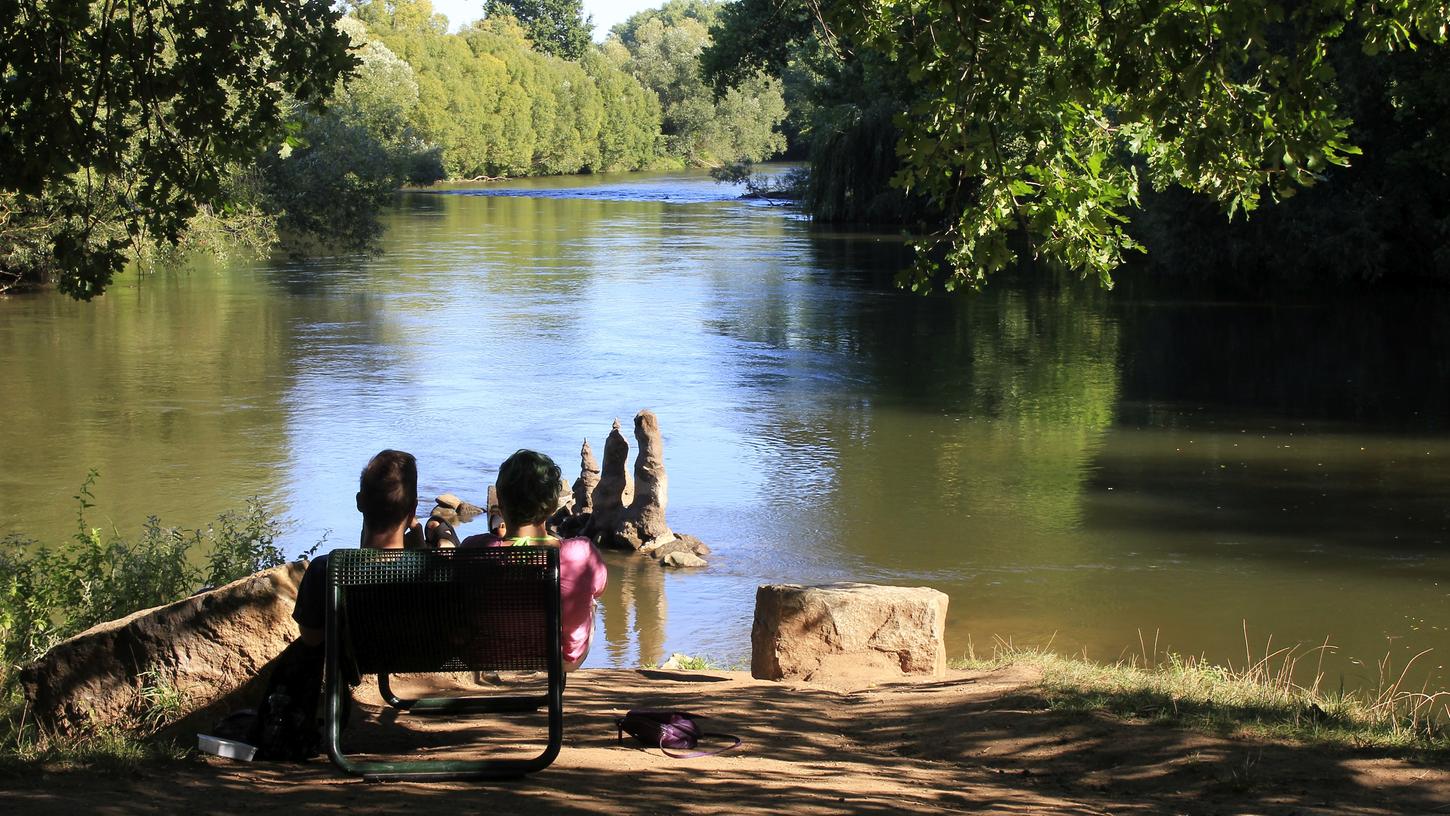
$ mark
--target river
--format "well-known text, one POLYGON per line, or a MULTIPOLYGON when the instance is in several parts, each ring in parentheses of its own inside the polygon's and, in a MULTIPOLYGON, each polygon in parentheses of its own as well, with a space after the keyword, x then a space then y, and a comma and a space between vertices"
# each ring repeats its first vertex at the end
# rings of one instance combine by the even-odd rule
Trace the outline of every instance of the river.
POLYGON ((132 533, 153 512, 167 523, 196 527, 255 494, 288 519, 288 551, 354 543, 356 474, 373 451, 396 446, 419 456, 421 497, 451 491, 480 503, 500 461, 519 446, 548 451, 573 479, 583 438, 600 450, 611 421, 648 406, 660 415, 670 482, 670 524, 715 548, 708 570, 668 573, 643 560, 614 555, 592 666, 654 663, 677 651, 746 663, 756 585, 854 580, 937 587, 950 595, 948 654, 989 653, 995 637, 1106 659, 1165 648, 1237 664, 1281 645, 1330 643, 1325 684, 1374 685, 1386 654, 1397 669, 1425 648, 1411 676, 1442 687, 1450 634, 1450 299, 1442 292, 1359 292, 1248 303, 1159 293, 1148 286, 998 282, 979 294, 924 298, 893 290, 889 276, 909 257, 898 237, 818 229, 791 209, 743 200, 697 173, 539 179, 406 195, 388 217, 382 254, 321 261, 200 261, 181 271, 126 276, 90 305, 42 292, 0 300, 1 530, 60 544, 74 527, 74 492, 92 466, 101 472, 91 521, 132 533))

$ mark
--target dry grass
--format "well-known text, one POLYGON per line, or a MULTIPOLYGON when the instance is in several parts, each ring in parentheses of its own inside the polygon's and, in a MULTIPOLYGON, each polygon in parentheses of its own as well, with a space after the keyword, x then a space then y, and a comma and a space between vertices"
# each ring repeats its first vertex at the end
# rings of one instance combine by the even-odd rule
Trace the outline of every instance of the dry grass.
POLYGON ((1109 664, 1056 654, 1048 648, 1023 648, 998 638, 989 657, 978 656, 970 645, 966 658, 953 663, 960 668, 989 669, 1011 664, 1029 664, 1042 670, 1041 692, 1055 710, 1103 711, 1125 717, 1199 728, 1221 734, 1241 733, 1404 753, 1450 753, 1450 692, 1412 688, 1407 684, 1422 653, 1397 669, 1387 656, 1379 662, 1378 683, 1361 691, 1329 691, 1323 688, 1322 659, 1330 644, 1307 648, 1298 645, 1274 648, 1271 639, 1259 653, 1247 647, 1243 665, 1217 665, 1194 657, 1161 650, 1140 635, 1139 652, 1109 664))

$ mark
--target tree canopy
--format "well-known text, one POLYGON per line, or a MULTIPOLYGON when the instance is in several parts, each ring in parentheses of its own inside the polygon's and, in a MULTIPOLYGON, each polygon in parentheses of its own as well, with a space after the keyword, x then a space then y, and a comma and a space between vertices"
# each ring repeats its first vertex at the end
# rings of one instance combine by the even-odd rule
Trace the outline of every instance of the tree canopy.
POLYGON ((1231 216, 1248 215, 1266 200, 1277 201, 1322 181, 1328 168, 1345 165, 1359 152, 1351 141, 1330 48, 1348 38, 1369 54, 1445 41, 1450 4, 1421 0, 1305 0, 1293 3, 1205 3, 1182 0, 872 0, 740 0, 715 35, 719 46, 705 58, 714 79, 726 83, 756 67, 781 73, 797 51, 781 45, 815 37, 850 60, 868 52, 886 61, 911 84, 893 123, 899 131, 897 186, 929 198, 945 215, 943 230, 906 279, 913 289, 975 285, 1025 257, 1069 268, 1111 285, 1111 274, 1139 244, 1126 227, 1146 188, 1181 188, 1206 197, 1231 216))
POLYGON ((786 147, 778 128, 787 114, 780 81, 759 71, 744 71, 717 95, 705 84, 700 71, 700 56, 712 43, 710 28, 725 5, 715 0, 669 0, 661 8, 641 11, 613 29, 603 51, 658 96, 661 112, 661 127, 667 153, 677 161, 688 166, 715 166, 738 161, 760 161, 774 156, 786 147))
POLYGON ((455 178, 639 169, 657 160, 660 127, 659 105, 651 92, 591 46, 580 60, 568 60, 535 51, 525 26, 509 13, 490 16, 451 34, 444 18, 434 14, 429 0, 361 0, 353 4, 353 15, 367 26, 368 32, 410 66, 417 83, 418 98, 405 117, 422 140, 439 146, 446 175, 455 178))
POLYGON ((541 52, 571 60, 581 59, 591 43, 592 20, 583 13, 582 0, 486 0, 484 7, 486 17, 509 15, 517 19, 536 48, 541 52))
POLYGON ((201 206, 224 207, 230 163, 250 159, 280 135, 288 113, 281 91, 305 105, 321 101, 355 64, 346 36, 334 26, 339 14, 327 0, 172 0, 161 4, 95 3, 84 0, 0 0, 0 189, 0 226, 6 231, 2 265, 42 264, 55 269, 61 291, 86 300, 101 292, 125 262, 127 245, 146 237, 174 242, 201 206))

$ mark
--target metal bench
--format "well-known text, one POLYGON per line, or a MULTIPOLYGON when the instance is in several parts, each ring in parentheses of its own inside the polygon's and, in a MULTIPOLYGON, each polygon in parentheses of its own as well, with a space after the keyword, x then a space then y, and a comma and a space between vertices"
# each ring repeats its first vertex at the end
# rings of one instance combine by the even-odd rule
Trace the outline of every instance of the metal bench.
POLYGON ((564 674, 560 642, 559 550, 548 547, 492 547, 475 549, 423 551, 395 550, 335 550, 329 557, 325 671, 325 737, 330 758, 343 771, 374 780, 440 780, 515 777, 543 769, 555 761, 562 744, 562 701, 564 674), (349 677, 376 673, 382 697, 395 707, 412 712, 522 712, 548 708, 548 741, 542 753, 531 759, 360 761, 345 755, 340 744, 349 677), (394 673, 456 671, 547 671, 548 687, 545 694, 466 696, 401 699, 392 693, 388 675, 394 673))

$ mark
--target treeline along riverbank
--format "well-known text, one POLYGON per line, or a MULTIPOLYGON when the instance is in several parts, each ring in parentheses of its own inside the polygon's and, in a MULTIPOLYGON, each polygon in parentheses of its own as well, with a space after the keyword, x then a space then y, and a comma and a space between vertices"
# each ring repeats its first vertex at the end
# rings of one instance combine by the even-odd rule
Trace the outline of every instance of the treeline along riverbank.
POLYGON ((1440 92, 1450 75, 1445 40, 1450 14, 1443 4, 1224 5, 1183 14, 1175 7, 1066 2, 1045 11, 1030 3, 887 2, 868 8, 839 0, 670 0, 615 27, 603 44, 589 43, 580 1, 490 0, 457 31, 425 0, 358 0, 337 8, 284 2, 277 10, 189 1, 157 8, 104 5, 58 16, 27 9, 8 24, 0 140, 15 156, 0 173, 0 289, 48 278, 83 300, 100 292, 126 261, 156 262, 192 250, 328 254, 376 247, 379 212, 400 186, 434 181, 678 167, 737 167, 781 155, 808 160, 804 207, 819 221, 911 230, 919 251, 897 281, 915 291, 976 287, 1007 268, 1044 265, 1110 286, 1118 269, 1145 261, 1153 274, 1236 281, 1445 280, 1450 276, 1449 108, 1440 92), (221 40, 255 57, 255 66, 217 60, 221 40), (182 28, 207 34, 162 42, 182 28))
POLYGON ((483 18, 456 29, 425 0, 361 0, 336 9, 304 7, 279 28, 231 30, 226 26, 279 21, 245 4, 199 5, 197 1, 154 9, 102 7, 62 18, 24 13, 2 33, 8 43, 35 40, 35 48, 14 49, 4 68, 20 72, 31 60, 36 74, 0 88, 0 108, 16 111, 0 128, 0 142, 24 151, 0 176, 0 290, 50 280, 72 295, 86 300, 101 292, 126 262, 165 263, 195 251, 325 255, 374 249, 381 229, 378 214, 401 187, 446 180, 603 172, 761 161, 785 149, 778 127, 786 113, 779 80, 756 73, 717 94, 699 76, 698 58, 722 3, 690 0, 633 16, 599 45, 580 38, 581 3, 489 2, 483 18), (235 91, 253 79, 246 66, 217 65, 210 43, 182 38, 171 51, 161 44, 187 25, 266 56, 261 64, 279 66, 270 83, 235 91), (128 65, 128 82, 105 83, 106 65, 154 50, 154 62, 128 65), (65 56, 60 74, 44 73, 46 45, 65 56), (217 107, 207 83, 234 90, 234 105, 217 107), (184 132, 166 125, 165 116, 188 116, 184 132), (146 73, 168 81, 142 83, 146 73))

